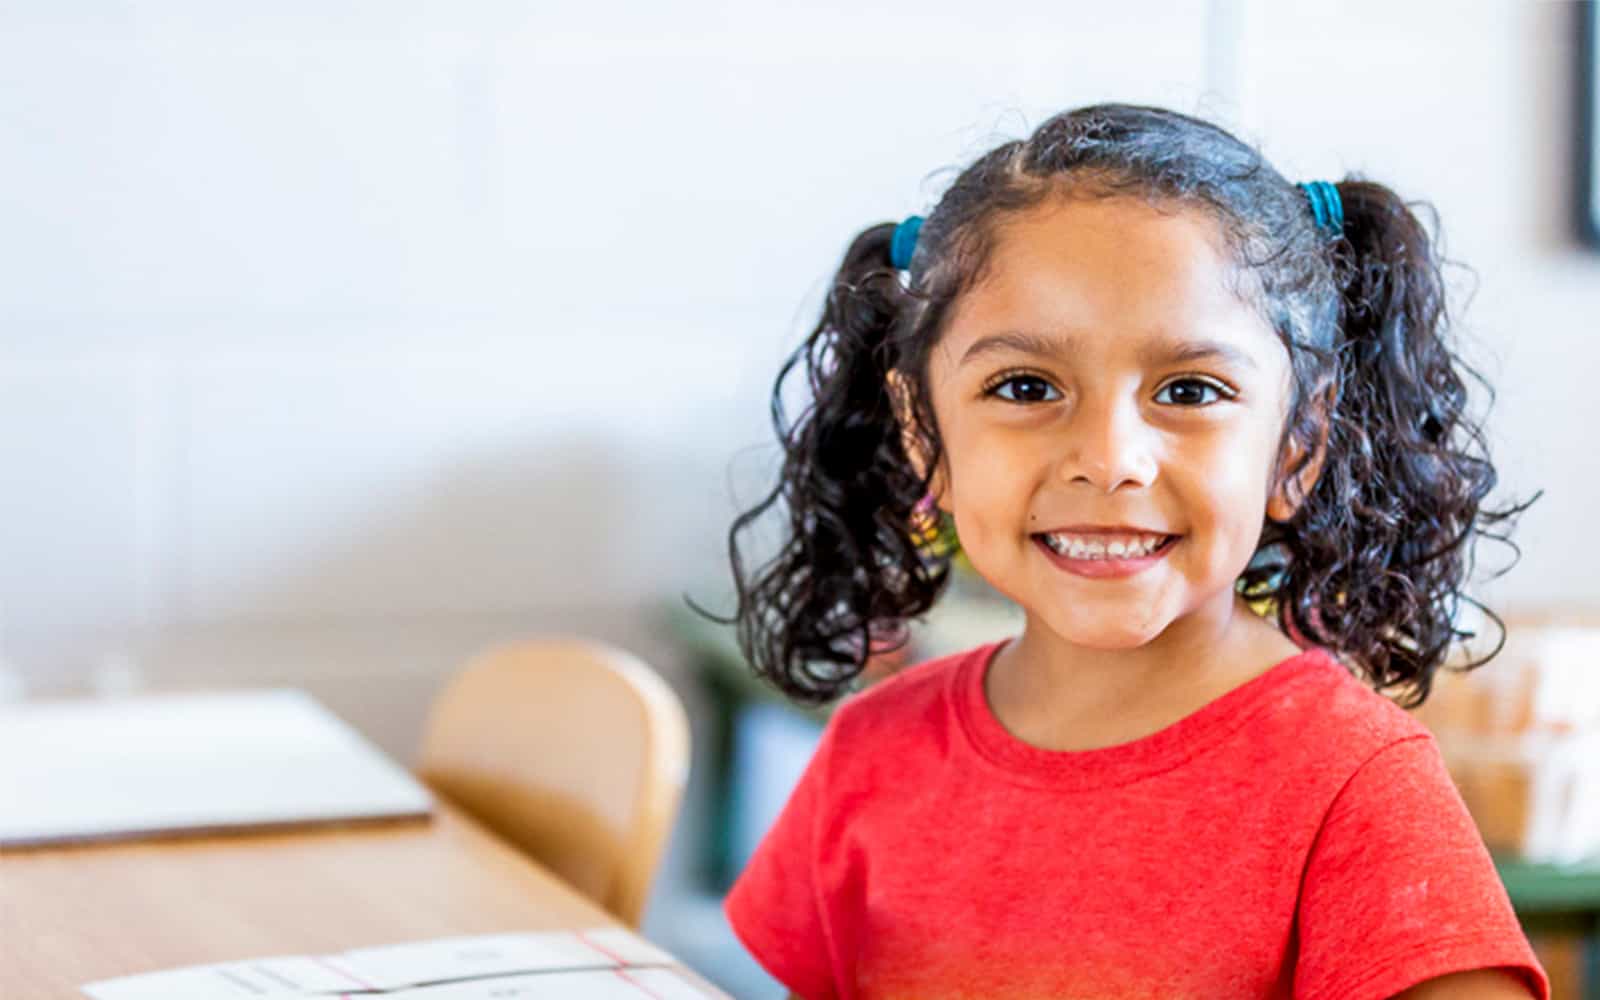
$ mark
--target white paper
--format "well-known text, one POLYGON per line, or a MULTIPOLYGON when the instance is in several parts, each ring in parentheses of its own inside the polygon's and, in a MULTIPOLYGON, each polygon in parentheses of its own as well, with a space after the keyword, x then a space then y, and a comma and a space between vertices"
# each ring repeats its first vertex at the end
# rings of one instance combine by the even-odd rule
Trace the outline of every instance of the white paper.
POLYGON ((642 987, 657 1000, 711 1000, 712 995, 690 982, 675 968, 644 968, 628 971, 628 975, 635 984, 642 987))
MULTIPOLYGON (((378 998, 424 996, 442 999, 547 995, 646 997, 626 977, 661 972, 647 967, 673 965, 673 957, 625 928, 609 927, 582 930, 466 936, 394 944, 317 957, 293 956, 188 967, 96 982, 82 988, 93 1000, 237 1000, 352 996, 378 998), (573 990, 600 990, 592 993, 526 992, 539 982, 546 992, 568 982, 566 974, 577 971, 603 974, 570 981, 573 990), (605 993, 626 987, 635 993, 605 993)), ((666 985, 682 984, 676 996, 698 997, 699 992, 680 993, 687 983, 675 976, 666 985)))
POLYGON ((578 932, 547 932, 455 937, 356 950, 329 957, 330 963, 349 972, 368 989, 389 990, 418 985, 484 977, 571 970, 604 969, 624 964, 622 959, 584 942, 578 932))
POLYGON ((646 966, 664 966, 676 964, 671 955, 625 928, 619 927, 608 927, 574 932, 576 936, 586 944, 603 952, 622 965, 633 967, 646 966))
POLYGON ((270 690, 211 694, 155 695, 105 701, 38 702, 0 709, 0 845, 52 843, 146 835, 153 832, 220 829, 348 819, 426 815, 432 797, 415 778, 364 740, 356 731, 301 691, 270 690))
POLYGON ((708 1000, 708 995, 668 969, 651 968, 647 969, 617 969, 520 975, 410 989, 392 993, 372 995, 373 1000, 528 1000, 532 998, 560 998, 564 1000, 708 1000))
POLYGON ((96 982, 83 987, 83 992, 96 1000, 251 1000, 329 995, 363 988, 317 957, 286 956, 245 961, 186 967, 96 982))

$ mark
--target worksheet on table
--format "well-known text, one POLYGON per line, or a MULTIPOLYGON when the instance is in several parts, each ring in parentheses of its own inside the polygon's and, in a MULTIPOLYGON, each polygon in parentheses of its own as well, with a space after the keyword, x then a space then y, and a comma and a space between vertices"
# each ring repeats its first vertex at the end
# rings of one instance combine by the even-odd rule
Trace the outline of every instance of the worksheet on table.
MULTIPOLYGON (((624 928, 611 927, 577 931, 521 933, 444 938, 373 947, 322 956, 283 956, 185 967, 96 982, 82 988, 94 1000, 281 1000, 350 997, 408 997, 420 989, 437 990, 460 985, 463 997, 531 996, 536 994, 484 992, 491 987, 522 988, 508 979, 542 979, 550 990, 553 974, 600 973, 604 975, 575 982, 574 988, 613 989, 641 974, 649 981, 655 971, 674 962, 668 954, 624 928)), ((679 976, 665 980, 668 986, 687 985, 679 976)), ((614 995, 599 991, 595 997, 614 995)))
MULTIPOLYGON (((558 998, 568 1000, 707 1000, 707 994, 670 968, 599 970, 502 977, 370 995, 375 1000, 523 1000, 527 998, 558 998)), ((352 995, 349 1000, 361 1000, 361 995, 352 995)))

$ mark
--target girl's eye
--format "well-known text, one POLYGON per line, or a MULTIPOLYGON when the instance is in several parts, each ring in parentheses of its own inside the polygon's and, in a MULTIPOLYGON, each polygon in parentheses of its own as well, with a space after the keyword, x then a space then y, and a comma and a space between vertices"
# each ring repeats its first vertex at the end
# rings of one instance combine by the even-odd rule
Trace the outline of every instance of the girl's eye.
POLYGON ((1060 392, 1049 382, 1041 377, 1030 375, 1012 375, 990 386, 986 393, 1013 402, 1025 403, 1050 402, 1061 398, 1060 392))
POLYGON ((1167 403, 1187 407, 1207 406, 1224 398, 1231 398, 1231 394, 1220 385, 1209 380, 1190 377, 1176 379, 1160 388, 1155 396, 1156 402, 1167 403))

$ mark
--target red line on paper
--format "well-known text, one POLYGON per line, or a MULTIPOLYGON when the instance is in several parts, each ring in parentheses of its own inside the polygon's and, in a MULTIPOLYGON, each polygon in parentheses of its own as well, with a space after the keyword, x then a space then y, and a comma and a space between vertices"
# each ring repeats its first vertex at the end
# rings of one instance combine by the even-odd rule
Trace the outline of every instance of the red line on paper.
POLYGON ((626 969, 619 968, 614 970, 615 974, 619 976, 639 990, 656 1000, 664 1000, 656 993, 643 984, 634 979, 628 974, 626 969))
POLYGON ((351 972, 332 963, 319 956, 313 956, 312 960, 327 969, 355 982, 364 989, 370 991, 376 991, 380 989, 365 981, 360 977, 351 972))
POLYGON ((584 931, 574 931, 574 935, 585 945, 599 952, 620 966, 626 967, 628 963, 621 957, 605 947, 590 940, 584 931))

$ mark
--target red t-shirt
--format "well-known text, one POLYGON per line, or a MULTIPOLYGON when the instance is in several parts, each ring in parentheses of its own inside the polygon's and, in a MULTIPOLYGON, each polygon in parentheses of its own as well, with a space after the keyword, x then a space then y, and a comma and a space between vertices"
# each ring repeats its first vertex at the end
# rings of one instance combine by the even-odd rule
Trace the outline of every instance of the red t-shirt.
POLYGON ((726 913, 742 941, 770 972, 805 1000, 952 1000, 983 997, 1113 1000, 1230 1000, 1236 998, 1379 1000, 1447 972, 1498 966, 1518 971, 1540 1000, 1549 1000, 1549 985, 1521 930, 1491 861, 1426 729, 1319 649, 1300 653, 1155 734, 1113 747, 1077 752, 1044 751, 1014 738, 990 712, 982 685, 996 644, 907 669, 841 704, 798 786, 725 902, 726 913))

